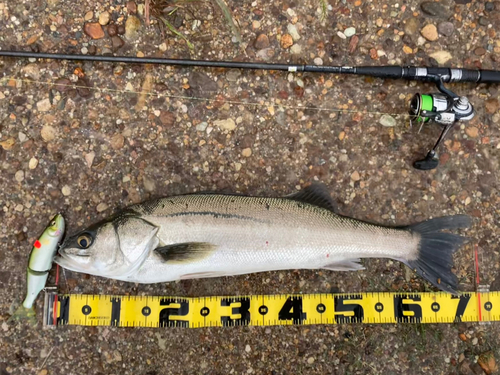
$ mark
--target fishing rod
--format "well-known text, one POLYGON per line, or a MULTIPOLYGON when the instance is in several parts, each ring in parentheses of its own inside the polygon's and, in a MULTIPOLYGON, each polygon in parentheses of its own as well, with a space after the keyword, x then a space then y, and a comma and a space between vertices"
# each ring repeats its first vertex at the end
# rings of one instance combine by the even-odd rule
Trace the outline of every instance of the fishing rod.
POLYGON ((459 82, 486 83, 500 83, 500 71, 490 70, 478 70, 440 67, 362 66, 353 67, 345 66, 302 65, 292 64, 282 64, 251 62, 197 60, 161 58, 93 55, 40 53, 19 51, 0 51, 0 56, 19 58, 36 58, 81 61, 142 64, 157 64, 174 66, 241 69, 285 71, 290 72, 306 72, 330 74, 341 74, 362 75, 385 79, 401 79, 434 83, 439 93, 423 94, 418 93, 411 99, 409 108, 410 120, 422 124, 432 121, 442 126, 443 130, 435 144, 423 159, 415 161, 413 165, 416 169, 425 170, 435 169, 439 163, 438 149, 451 129, 459 122, 465 122, 471 120, 475 114, 474 108, 466 96, 459 96, 443 85, 447 83, 459 82))

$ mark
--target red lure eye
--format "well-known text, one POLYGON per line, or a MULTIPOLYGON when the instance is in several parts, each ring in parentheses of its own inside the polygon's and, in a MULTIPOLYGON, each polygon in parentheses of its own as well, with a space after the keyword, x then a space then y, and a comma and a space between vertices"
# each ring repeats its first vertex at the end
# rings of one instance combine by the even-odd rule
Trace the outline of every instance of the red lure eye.
POLYGON ((42 246, 42 245, 39 240, 36 240, 34 244, 34 247, 38 249, 42 246))

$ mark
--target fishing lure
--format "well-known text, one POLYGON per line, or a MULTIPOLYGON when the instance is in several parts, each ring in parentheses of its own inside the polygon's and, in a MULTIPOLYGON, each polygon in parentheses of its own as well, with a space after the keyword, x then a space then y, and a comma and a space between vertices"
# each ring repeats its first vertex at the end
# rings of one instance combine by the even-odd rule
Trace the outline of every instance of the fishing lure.
POLYGON ((34 244, 29 258, 27 270, 27 294, 22 304, 11 317, 9 320, 27 320, 32 323, 36 323, 35 316, 35 312, 33 305, 40 292, 44 289, 53 260, 59 244, 63 237, 65 229, 65 222, 63 216, 58 213, 53 219, 48 226, 34 244))

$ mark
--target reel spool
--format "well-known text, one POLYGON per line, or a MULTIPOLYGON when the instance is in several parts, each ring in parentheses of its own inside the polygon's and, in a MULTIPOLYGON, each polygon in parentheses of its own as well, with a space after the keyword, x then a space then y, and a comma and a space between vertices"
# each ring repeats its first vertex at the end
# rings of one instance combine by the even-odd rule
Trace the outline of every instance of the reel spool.
POLYGON ((439 163, 439 157, 437 153, 437 149, 444 139, 451 128, 459 121, 470 121, 474 116, 474 109, 467 97, 463 96, 460 97, 444 87, 443 83, 440 79, 436 84, 440 92, 431 94, 415 94, 410 103, 410 107, 409 111, 411 123, 416 122, 422 125, 432 120, 444 127, 443 131, 432 149, 427 154, 425 158, 414 162, 413 166, 417 169, 424 170, 428 170, 435 169, 439 163))

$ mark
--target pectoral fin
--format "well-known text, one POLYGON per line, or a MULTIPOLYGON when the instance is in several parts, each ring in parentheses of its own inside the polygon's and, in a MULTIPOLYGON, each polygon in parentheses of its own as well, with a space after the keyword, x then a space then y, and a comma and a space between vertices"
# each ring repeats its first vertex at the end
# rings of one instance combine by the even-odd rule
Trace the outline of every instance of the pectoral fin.
POLYGON ((351 259, 349 260, 345 260, 333 263, 326 265, 321 268, 326 269, 334 271, 354 271, 366 269, 359 263, 361 259, 351 259))
POLYGON ((154 250, 165 262, 174 263, 184 263, 202 260, 207 257, 215 251, 216 247, 215 245, 205 242, 188 242, 186 243, 172 244, 158 247, 154 250))

